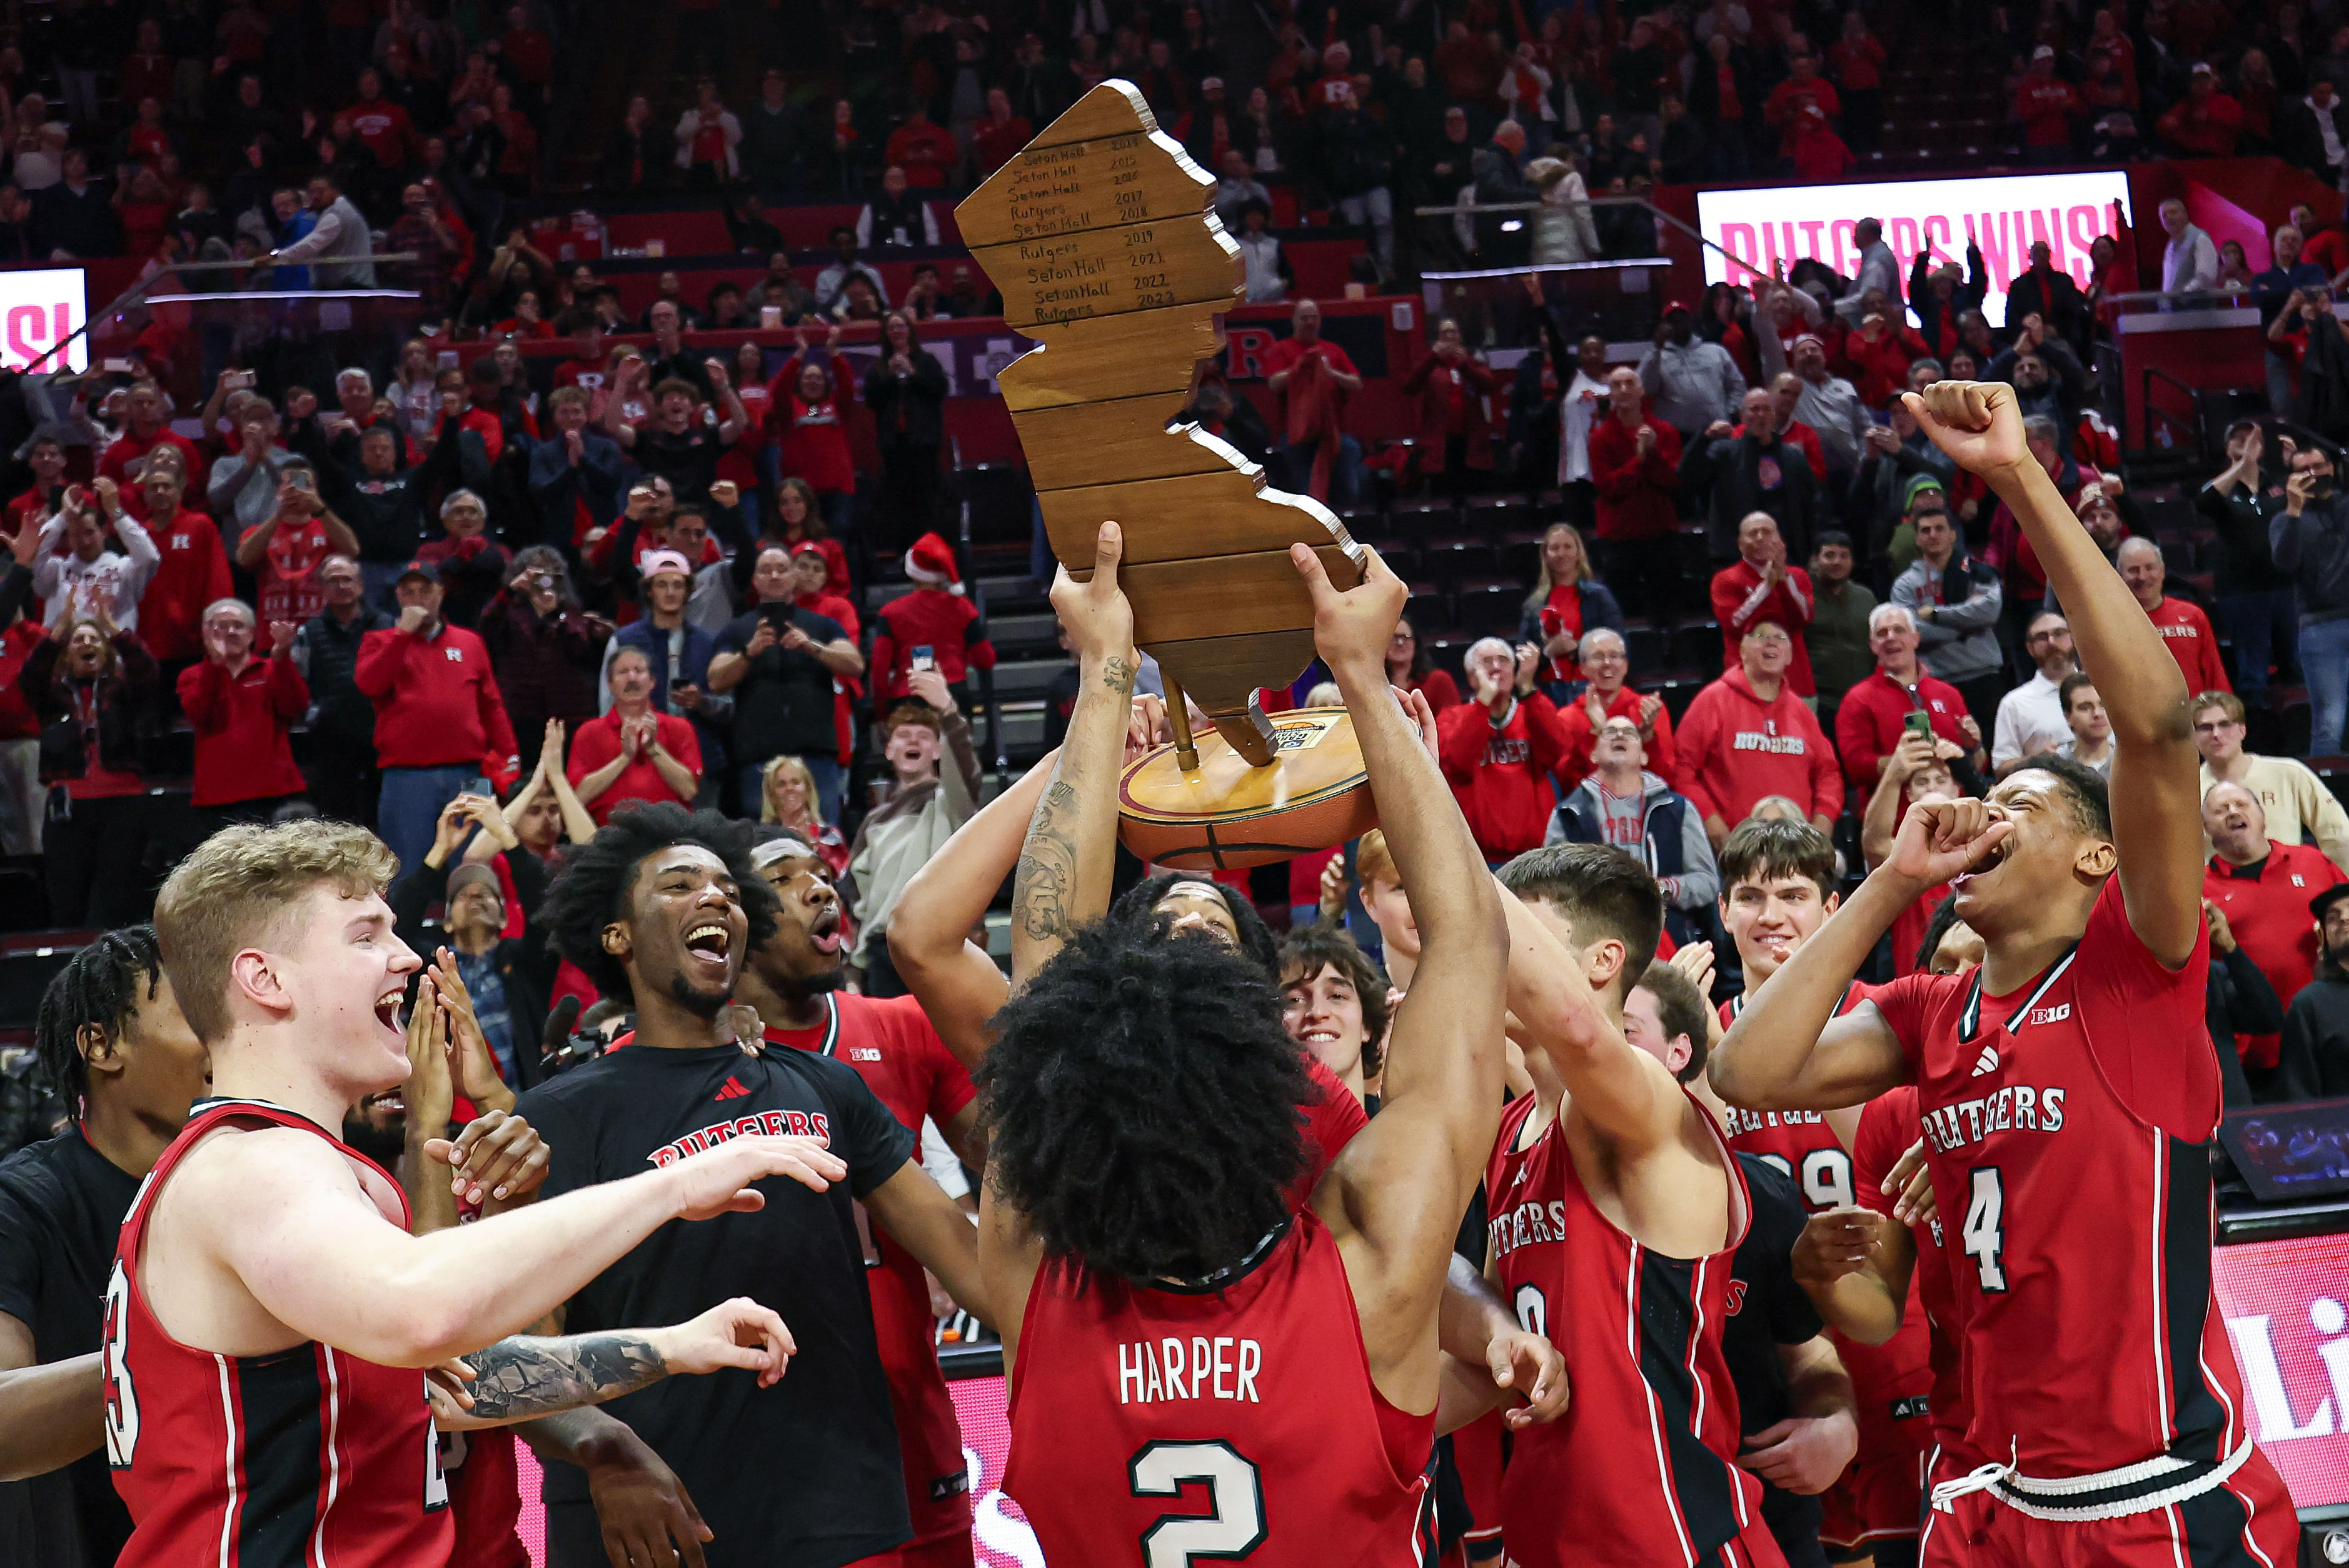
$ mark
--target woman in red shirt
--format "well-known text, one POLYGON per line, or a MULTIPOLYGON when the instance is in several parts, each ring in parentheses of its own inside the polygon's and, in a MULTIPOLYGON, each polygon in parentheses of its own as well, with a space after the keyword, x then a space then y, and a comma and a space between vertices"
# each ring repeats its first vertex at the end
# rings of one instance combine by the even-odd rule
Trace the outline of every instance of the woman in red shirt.
POLYGON ((1414 628, 1408 617, 1400 619, 1390 639, 1385 660, 1389 685, 1406 691, 1424 692, 1431 708, 1439 713, 1460 703, 1456 684, 1449 673, 1433 667, 1432 655, 1416 637, 1414 628))
POLYGON ((1576 655, 1581 635, 1599 625, 1622 630, 1623 615, 1610 590, 1593 577, 1587 546, 1576 527, 1563 521, 1552 524, 1543 539, 1542 567, 1535 587, 1523 603, 1518 642, 1538 644, 1550 663, 1549 682, 1567 686, 1583 679, 1576 655))
POLYGON ((836 325, 823 352, 808 346, 802 335, 801 351, 791 358, 770 384, 769 431, 779 448, 781 473, 801 479, 820 498, 824 516, 835 535, 845 531, 857 480, 845 425, 855 398, 854 377, 835 374, 836 361, 829 352, 838 335, 836 325))
POLYGON ((644 651, 627 646, 614 655, 607 674, 614 704, 608 713, 579 727, 572 744, 566 777, 599 826, 607 824, 616 810, 633 802, 669 802, 690 808, 699 788, 702 763, 697 738, 689 720, 653 710, 650 700, 654 680, 644 651))

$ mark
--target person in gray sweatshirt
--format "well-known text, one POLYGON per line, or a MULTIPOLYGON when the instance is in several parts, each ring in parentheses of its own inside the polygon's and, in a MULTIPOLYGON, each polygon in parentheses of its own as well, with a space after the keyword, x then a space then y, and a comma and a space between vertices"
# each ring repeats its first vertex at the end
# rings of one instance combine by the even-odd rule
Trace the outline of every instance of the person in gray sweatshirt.
POLYGON ((889 797, 867 814, 850 849, 848 873, 860 927, 849 966, 864 974, 863 994, 883 997, 905 994, 890 959, 886 931, 890 916, 913 877, 977 810, 981 774, 968 719, 958 711, 949 686, 935 670, 916 669, 907 679, 912 699, 899 702, 886 715, 885 756, 894 774, 889 797))
POLYGON ((1666 924, 1677 944, 1686 944, 1707 935, 1700 923, 1719 892, 1721 876, 1700 812, 1661 778, 1645 770, 1645 754, 1637 720, 1625 714, 1606 720, 1592 743, 1595 771, 1566 795, 1555 810, 1545 843, 1583 842, 1612 844, 1637 856, 1660 883, 1666 908, 1666 924))
POLYGON ((1969 553, 1944 503, 1921 509, 1912 522, 1920 557, 1891 584, 1890 603, 1909 609, 1918 627, 1920 655, 1931 674, 1956 687, 1985 734, 1994 727, 1998 703, 2006 689, 2003 653, 1996 631, 2003 603, 1999 571, 1969 553))

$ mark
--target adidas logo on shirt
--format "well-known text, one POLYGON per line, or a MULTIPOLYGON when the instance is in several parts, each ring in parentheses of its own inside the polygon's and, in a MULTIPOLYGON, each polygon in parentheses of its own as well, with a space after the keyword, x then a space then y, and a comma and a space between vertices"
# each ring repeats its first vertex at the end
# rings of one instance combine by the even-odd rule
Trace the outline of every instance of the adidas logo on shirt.
POLYGON ((746 1097, 750 1092, 734 1077, 730 1074, 713 1099, 718 1101, 746 1097))
POLYGON ((1996 1051, 1992 1046, 1985 1045, 1979 1055, 1971 1076, 1979 1077, 1996 1071, 1999 1066, 1999 1060, 1996 1051))

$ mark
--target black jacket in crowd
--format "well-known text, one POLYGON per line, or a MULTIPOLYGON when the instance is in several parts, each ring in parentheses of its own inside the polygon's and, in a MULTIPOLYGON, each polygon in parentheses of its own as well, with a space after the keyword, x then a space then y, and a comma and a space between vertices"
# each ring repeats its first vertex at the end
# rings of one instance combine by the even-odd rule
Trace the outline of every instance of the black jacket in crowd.
POLYGON ((2251 1092, 2242 1068, 2236 1036, 2273 1034, 2285 1027, 2285 1012, 2271 983, 2240 945, 2223 954, 2213 944, 2206 993, 2206 1019, 2220 1061, 2225 1105, 2233 1107, 2251 1103, 2251 1092))
POLYGON ((1765 446, 1751 435, 1711 438, 1701 435, 1686 443, 1678 470, 1684 493, 1710 492, 1707 522, 1709 554, 1717 564, 1735 558, 1738 526, 1746 515, 1758 511, 1775 518, 1792 562, 1808 561, 1815 531, 1824 525, 1823 507, 1806 456, 1801 449, 1774 437, 1765 446), (1776 491, 1764 491, 1760 480, 1760 462, 1764 456, 1774 459, 1782 480, 1776 491))
POLYGON ((2296 995, 2283 1017, 2278 1069, 2271 1098, 2286 1102, 2349 1097, 2349 978, 2329 963, 2320 962, 2314 979, 2296 995))
POLYGON ((864 397, 874 417, 878 443, 885 449, 894 446, 942 446, 944 439, 943 404, 949 389, 947 376, 936 356, 916 345, 909 355, 913 374, 902 380, 891 370, 886 351, 867 370, 864 384, 864 397))
POLYGON ((20 690, 41 724, 39 741, 40 776, 45 785, 85 778, 90 763, 85 730, 78 717, 81 698, 88 696, 94 713, 99 764, 110 770, 137 774, 141 770, 140 745, 160 678, 159 665, 134 633, 118 632, 112 640, 116 656, 113 670, 88 683, 60 676, 57 667, 63 645, 56 638, 45 638, 27 656, 17 678, 20 690))
POLYGON ((367 633, 391 627, 394 621, 362 600, 347 624, 324 610, 303 624, 296 635, 294 655, 312 698, 305 724, 315 742, 329 740, 347 749, 365 748, 371 753, 377 716, 372 701, 355 686, 355 660, 367 633))

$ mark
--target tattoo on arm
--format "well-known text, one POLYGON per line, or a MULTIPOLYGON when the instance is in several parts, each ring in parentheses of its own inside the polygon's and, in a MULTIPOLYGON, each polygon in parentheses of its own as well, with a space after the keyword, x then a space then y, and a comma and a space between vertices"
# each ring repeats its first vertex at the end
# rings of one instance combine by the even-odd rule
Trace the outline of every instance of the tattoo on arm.
POLYGON ((635 1333, 609 1332, 551 1338, 512 1336, 466 1358, 477 1374, 468 1389, 475 1401, 471 1415, 489 1423, 524 1419, 606 1400, 642 1387, 667 1375, 665 1361, 648 1340, 635 1333))
POLYGON ((1102 675, 1103 686, 1123 696, 1131 696, 1138 672, 1135 665, 1122 657, 1112 656, 1104 660, 1102 675))
POLYGON ((1078 806, 1077 791, 1069 784, 1055 778, 1040 799, 1015 875, 1015 917, 1028 935, 1041 940, 1066 936, 1073 928, 1068 904, 1075 875, 1075 848, 1071 818, 1078 806))

